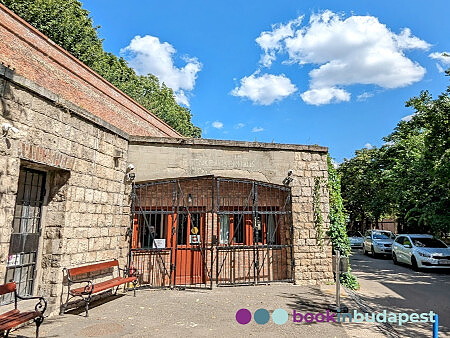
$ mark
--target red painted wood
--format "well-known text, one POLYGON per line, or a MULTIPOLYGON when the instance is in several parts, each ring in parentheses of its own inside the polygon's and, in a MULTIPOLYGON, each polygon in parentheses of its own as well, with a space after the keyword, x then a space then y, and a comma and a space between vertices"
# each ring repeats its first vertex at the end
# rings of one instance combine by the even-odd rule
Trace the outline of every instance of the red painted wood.
POLYGON ((19 310, 15 310, 6 313, 2 315, 2 317, 0 320, 0 331, 5 331, 24 323, 25 323, 37 317, 41 316, 41 313, 36 311, 22 312, 17 311, 19 310))
MULTIPOLYGON (((94 284, 93 292, 91 293, 96 293, 118 286, 122 284, 129 283, 134 281, 138 278, 134 277, 125 277, 127 278, 120 277, 116 277, 116 278, 103 282, 96 284, 94 284)), ((84 291, 84 287, 74 289, 70 292, 74 295, 81 295, 84 291)))
POLYGON ((119 266, 118 260, 115 260, 111 261, 93 264, 75 268, 68 269, 68 272, 70 276, 74 276, 90 272, 97 271, 104 269, 110 268, 115 266, 119 266))
POLYGON ((16 290, 16 284, 15 282, 11 282, 9 283, 5 283, 7 284, 0 285, 0 295, 1 295, 13 292, 16 290))

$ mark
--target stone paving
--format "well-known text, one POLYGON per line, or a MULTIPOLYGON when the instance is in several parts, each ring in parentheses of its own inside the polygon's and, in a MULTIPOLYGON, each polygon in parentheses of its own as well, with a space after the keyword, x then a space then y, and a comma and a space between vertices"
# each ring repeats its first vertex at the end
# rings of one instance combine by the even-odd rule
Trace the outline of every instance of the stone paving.
MULTIPOLYGON (((215 288, 211 290, 162 290, 142 289, 138 290, 136 299, 131 292, 108 297, 94 304, 89 313, 89 318, 84 317, 84 309, 63 315, 46 318, 41 328, 41 337, 173 337, 177 336, 218 337, 372 337, 385 336, 372 324, 309 323, 294 323, 292 319, 293 310, 304 313, 309 312, 326 312, 327 306, 334 301, 333 285, 318 287, 297 286, 290 284, 274 284, 257 286, 215 288), (242 308, 248 308, 252 313, 260 308, 267 309, 271 313, 278 308, 286 310, 290 316, 284 325, 278 325, 269 320, 268 324, 260 325, 252 321, 245 325, 238 324, 235 318, 236 311, 242 308)), ((34 323, 11 333, 10 337, 34 337, 34 323)), ((354 303, 344 292, 342 300, 352 309, 354 303)))

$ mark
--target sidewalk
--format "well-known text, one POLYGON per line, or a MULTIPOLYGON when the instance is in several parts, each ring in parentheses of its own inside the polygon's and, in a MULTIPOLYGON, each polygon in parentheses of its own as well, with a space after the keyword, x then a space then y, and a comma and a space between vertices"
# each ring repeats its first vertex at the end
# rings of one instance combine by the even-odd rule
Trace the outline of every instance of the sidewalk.
MULTIPOLYGON (((221 337, 378 337, 384 337, 372 324, 306 323, 294 323, 292 319, 293 310, 303 313, 326 312, 328 305, 334 302, 333 286, 311 287, 288 284, 273 284, 271 285, 215 288, 211 290, 158 290, 142 289, 137 291, 137 297, 132 297, 132 292, 114 297, 109 297, 101 303, 93 304, 88 318, 84 318, 84 311, 46 318, 41 328, 41 337, 174 337, 178 336, 221 337), (247 308, 253 313, 260 308, 266 309, 271 313, 278 308, 286 310, 290 316, 284 325, 277 325, 270 319, 268 323, 263 325, 258 324, 253 320, 245 325, 238 324, 235 318, 236 311, 242 308, 247 308)), ((12 333, 10 337, 33 337, 35 328, 33 323, 12 333)), ((342 299, 351 310, 356 306, 351 299, 344 294, 342 299)))

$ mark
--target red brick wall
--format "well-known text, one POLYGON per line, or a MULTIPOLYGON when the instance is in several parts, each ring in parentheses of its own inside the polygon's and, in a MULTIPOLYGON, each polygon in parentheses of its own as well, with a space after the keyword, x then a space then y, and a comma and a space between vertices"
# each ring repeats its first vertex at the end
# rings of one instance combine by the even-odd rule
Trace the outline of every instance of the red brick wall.
POLYGON ((0 5, 0 62, 12 69, 18 74, 26 78, 81 107, 109 123, 131 135, 150 136, 180 137, 181 135, 129 97, 112 85, 34 28, 2 5, 0 5))

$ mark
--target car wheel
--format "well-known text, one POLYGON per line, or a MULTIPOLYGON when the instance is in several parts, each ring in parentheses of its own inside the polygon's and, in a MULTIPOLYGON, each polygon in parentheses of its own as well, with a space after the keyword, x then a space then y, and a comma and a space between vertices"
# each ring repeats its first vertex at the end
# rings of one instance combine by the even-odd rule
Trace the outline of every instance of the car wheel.
POLYGON ((411 262, 412 268, 414 271, 418 271, 419 270, 416 258, 413 256, 411 256, 411 262))
POLYGON ((373 244, 371 247, 371 253, 374 258, 376 258, 378 256, 374 249, 373 244))
POLYGON ((392 255, 392 259, 394 264, 397 265, 400 263, 398 261, 396 255, 393 251, 392 255))

